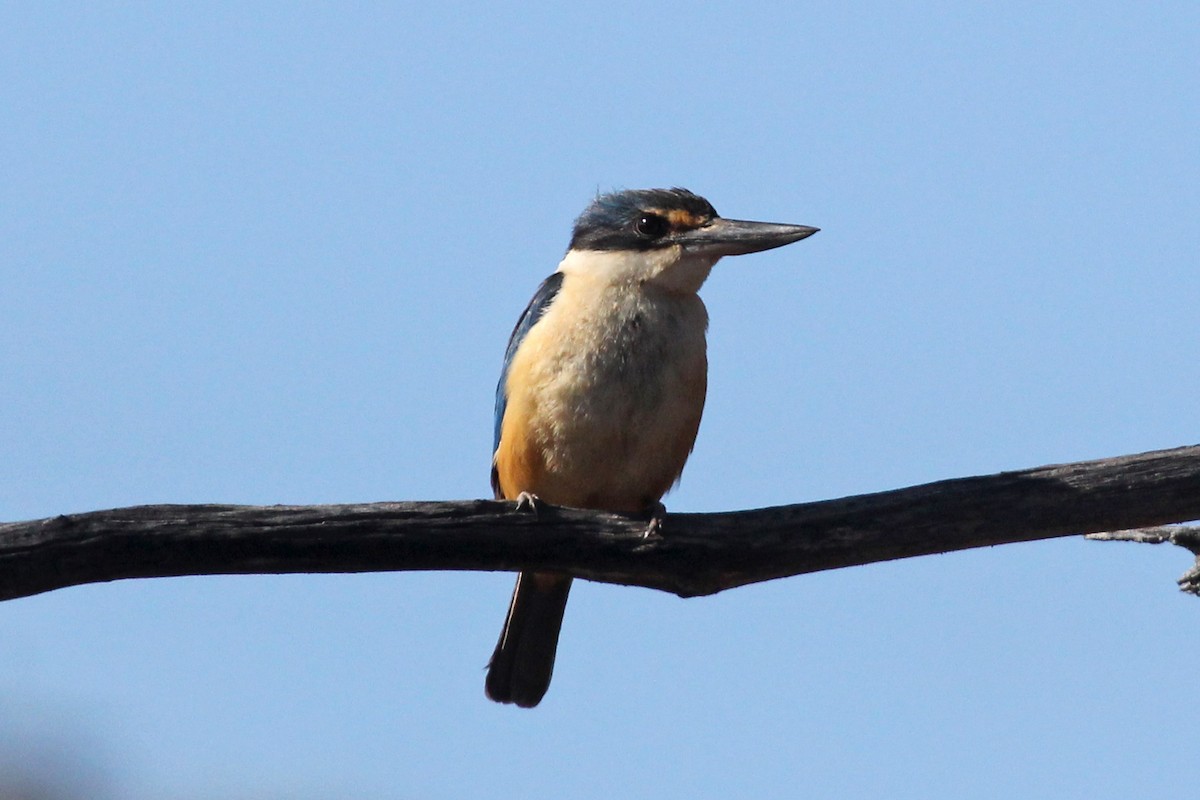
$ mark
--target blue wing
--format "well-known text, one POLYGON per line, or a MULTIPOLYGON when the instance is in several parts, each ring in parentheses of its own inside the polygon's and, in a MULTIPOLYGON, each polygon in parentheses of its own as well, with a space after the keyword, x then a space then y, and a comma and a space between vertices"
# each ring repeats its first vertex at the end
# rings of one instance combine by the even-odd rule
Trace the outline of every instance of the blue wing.
MULTIPOLYGON (((543 281, 519 319, 510 337, 495 395, 495 408, 493 454, 499 446, 502 424, 507 403, 506 386, 508 372, 515 353, 529 331, 538 321, 550 306, 560 289, 564 277, 562 272, 555 272, 543 281)), ((495 488, 495 477, 492 484, 495 488)))

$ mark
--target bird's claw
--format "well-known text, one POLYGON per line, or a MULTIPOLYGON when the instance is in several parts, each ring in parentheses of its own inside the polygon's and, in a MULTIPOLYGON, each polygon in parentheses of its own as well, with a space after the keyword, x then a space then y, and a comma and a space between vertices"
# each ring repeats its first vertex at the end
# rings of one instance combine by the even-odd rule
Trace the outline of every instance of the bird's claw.
POLYGON ((642 536, 643 540, 660 537, 664 528, 664 521, 666 514, 666 506, 659 501, 651 510, 651 514, 650 521, 642 536))
POLYGON ((526 511, 532 513, 535 517, 539 517, 539 505, 540 501, 538 497, 530 492, 523 491, 518 494, 516 501, 515 511, 526 511))

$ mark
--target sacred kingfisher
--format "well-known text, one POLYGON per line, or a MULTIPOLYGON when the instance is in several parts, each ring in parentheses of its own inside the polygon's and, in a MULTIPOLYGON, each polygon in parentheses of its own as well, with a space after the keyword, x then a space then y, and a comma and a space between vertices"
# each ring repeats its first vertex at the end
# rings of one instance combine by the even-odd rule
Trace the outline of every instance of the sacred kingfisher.
MULTIPOLYGON (((568 251, 555 272, 541 284, 511 333, 496 394, 492 484, 496 499, 536 498, 551 504, 616 512, 661 515, 660 498, 678 481, 697 434, 707 389, 707 310, 697 293, 720 257, 764 251, 806 238, 819 230, 808 226, 731 220, 720 217, 707 200, 683 188, 622 191, 598 196, 577 219, 568 251)), ((547 692, 572 577, 558 573, 521 571, 486 679, 486 695, 494 701, 533 708, 547 692)))

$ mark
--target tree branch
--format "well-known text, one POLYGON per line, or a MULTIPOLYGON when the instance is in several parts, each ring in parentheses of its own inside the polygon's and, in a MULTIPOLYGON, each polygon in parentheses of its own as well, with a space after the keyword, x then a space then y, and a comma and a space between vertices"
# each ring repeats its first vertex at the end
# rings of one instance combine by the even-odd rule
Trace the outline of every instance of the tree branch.
POLYGON ((661 535, 644 538, 645 519, 540 505, 538 514, 514 512, 512 504, 488 501, 385 503, 309 506, 156 505, 84 513, 0 525, 0 599, 10 599, 75 585, 120 579, 185 575, 312 572, 337 573, 407 570, 555 570, 598 581, 648 587, 692 597, 770 579, 868 563, 1008 543, 1167 524, 1200 518, 1200 446, 944 481, 908 488, 826 501, 737 512, 667 515, 661 535))
POLYGON ((1155 544, 1169 543, 1188 549, 1196 558, 1196 564, 1177 581, 1182 591, 1195 595, 1200 596, 1200 526, 1174 525, 1167 525, 1150 528, 1103 532, 1088 534, 1087 538, 1099 541, 1128 541, 1155 544))

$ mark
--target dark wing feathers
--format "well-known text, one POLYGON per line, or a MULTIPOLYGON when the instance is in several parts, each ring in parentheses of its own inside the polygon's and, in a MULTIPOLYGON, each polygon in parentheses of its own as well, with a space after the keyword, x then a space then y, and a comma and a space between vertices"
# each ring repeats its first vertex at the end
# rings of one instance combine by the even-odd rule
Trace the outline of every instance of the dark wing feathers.
MULTIPOLYGON (((500 378, 496 389, 495 404, 493 454, 498 450, 502 425, 507 402, 506 385, 510 365, 520 345, 530 330, 544 314, 551 304, 559 291, 564 277, 562 272, 555 272, 542 282, 514 327, 507 346, 500 378)), ((493 488, 496 488, 496 480, 493 474, 493 488)))

